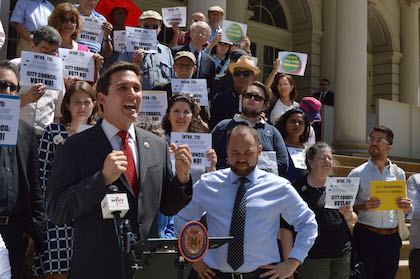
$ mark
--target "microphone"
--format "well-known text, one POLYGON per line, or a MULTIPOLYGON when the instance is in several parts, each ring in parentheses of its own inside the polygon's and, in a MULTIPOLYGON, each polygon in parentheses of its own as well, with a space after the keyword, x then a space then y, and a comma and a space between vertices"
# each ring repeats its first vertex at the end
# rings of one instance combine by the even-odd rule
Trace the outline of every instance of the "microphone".
POLYGON ((118 193, 118 189, 115 185, 111 185, 108 187, 108 192, 105 196, 101 202, 102 215, 104 219, 111 219, 116 218, 118 219, 124 217, 127 212, 129 208, 128 198, 126 193, 118 193))

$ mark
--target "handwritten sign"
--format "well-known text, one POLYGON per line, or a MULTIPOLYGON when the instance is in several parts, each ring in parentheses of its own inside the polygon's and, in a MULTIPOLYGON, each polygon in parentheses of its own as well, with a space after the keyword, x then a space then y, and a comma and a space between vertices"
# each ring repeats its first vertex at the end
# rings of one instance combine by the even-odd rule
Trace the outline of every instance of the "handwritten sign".
POLYGON ((31 87, 37 83, 41 83, 47 86, 48 89, 51 89, 61 91, 63 86, 63 71, 62 62, 61 58, 50 55, 32 52, 22 51, 20 70, 20 84, 22 85, 31 87))
POLYGON ((157 43, 158 43, 157 39, 156 30, 152 30, 132 27, 126 26, 126 48, 127 52, 133 52, 137 50, 143 49, 147 53, 158 53, 157 43))
POLYGON ((172 28, 172 23, 177 23, 179 27, 186 27, 187 9, 187 7, 183 6, 180 7, 162 8, 162 13, 163 21, 164 25, 168 28, 172 28))
POLYGON ((226 20, 223 21, 222 30, 222 35, 221 42, 233 43, 234 44, 245 45, 245 42, 243 36, 246 36, 247 30, 247 26, 248 25, 237 22, 226 20))
POLYGON ((380 206, 374 210, 397 210, 399 209, 396 203, 396 199, 406 197, 406 181, 371 181, 371 198, 378 198, 381 202, 380 206))
POLYGON ((171 143, 175 143, 177 146, 182 145, 188 145, 192 155, 193 160, 192 165, 198 166, 211 167, 211 162, 206 156, 207 151, 212 148, 212 138, 210 133, 185 133, 171 132, 171 143))
POLYGON ((360 177, 327 177, 326 182, 326 191, 325 208, 333 209, 337 209, 341 206, 345 204, 350 205, 348 206, 353 206, 357 195, 360 182, 360 177))
POLYGON ((121 52, 124 47, 125 47, 126 43, 126 31, 124 30, 114 30, 113 33, 113 42, 114 50, 117 52, 121 52))
POLYGON ((171 82, 172 91, 173 95, 178 94, 188 94, 193 95, 197 102, 201 106, 208 106, 208 93, 206 79, 172 79, 171 82))
POLYGON ((160 121, 162 120, 166 112, 167 106, 167 93, 164 91, 143 91, 142 105, 139 113, 138 118, 145 117, 151 117, 153 120, 160 121))
POLYGON ((104 33, 103 29, 102 31, 102 26, 105 21, 95 18, 83 16, 80 16, 81 19, 83 23, 83 28, 81 31, 80 36, 80 40, 102 44, 104 33))
POLYGON ((294 75, 303 76, 306 68, 307 61, 308 55, 303 53, 289 52, 278 52, 278 57, 281 61, 280 67, 278 68, 278 72, 281 73, 285 73, 294 75))
POLYGON ((305 161, 305 157, 306 149, 295 148, 291 147, 287 147, 289 154, 292 160, 295 167, 295 168, 300 169, 307 169, 307 167, 305 161))
POLYGON ((67 78, 71 78, 77 76, 79 80, 91 81, 92 83, 94 80, 94 74, 95 62, 92 57, 94 53, 82 51, 77 51, 63 48, 59 48, 59 56, 63 61, 63 77, 67 78))
POLYGON ((278 175, 278 166, 276 152, 274 151, 262 151, 261 154, 258 159, 258 163, 257 165, 259 169, 278 175))
POLYGON ((6 94, 0 94, 0 146, 12 146, 16 145, 18 132, 19 120, 20 103, 19 96, 10 95, 6 94))

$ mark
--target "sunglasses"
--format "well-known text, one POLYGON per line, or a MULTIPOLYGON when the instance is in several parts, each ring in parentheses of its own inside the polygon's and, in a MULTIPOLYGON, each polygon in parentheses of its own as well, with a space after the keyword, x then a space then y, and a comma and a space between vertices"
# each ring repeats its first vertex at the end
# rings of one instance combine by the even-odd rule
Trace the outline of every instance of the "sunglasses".
POLYGON ((201 21, 203 20, 196 19, 191 20, 195 23, 196 22, 201 21))
POLYGON ((67 23, 76 24, 77 22, 76 18, 70 18, 70 19, 64 16, 63 16, 59 19, 61 19, 61 23, 65 24, 67 23))
POLYGON ((234 74, 235 77, 240 77, 242 75, 246 78, 248 78, 251 74, 251 72, 249 71, 245 71, 235 70, 233 74, 234 74))
POLYGON ((252 94, 252 93, 247 92, 243 94, 243 96, 245 99, 249 99, 249 100, 253 98, 254 98, 254 100, 258 102, 264 101, 266 100, 262 97, 261 96, 252 94))
POLYGON ((16 92, 20 90, 20 86, 10 83, 4 82, 5 81, 0 81, 0 90, 3 91, 7 89, 8 88, 10 88, 11 93, 12 92, 16 92))
POLYGON ((330 85, 327 83, 321 83, 321 85, 326 86, 330 85))
POLYGON ((230 44, 222 42, 217 43, 222 46, 230 46, 230 44))
POLYGON ((147 23, 145 25, 144 23, 144 28, 147 29, 155 29, 155 30, 159 28, 159 25, 155 24, 152 25, 147 23))

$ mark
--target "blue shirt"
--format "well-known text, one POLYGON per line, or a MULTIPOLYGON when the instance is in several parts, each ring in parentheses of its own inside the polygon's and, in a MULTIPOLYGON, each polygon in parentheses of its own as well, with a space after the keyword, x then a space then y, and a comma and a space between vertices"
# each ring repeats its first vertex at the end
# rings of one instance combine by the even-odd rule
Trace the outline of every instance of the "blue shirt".
POLYGON ((412 218, 410 222, 411 226, 410 231, 410 246, 415 249, 420 249, 420 174, 412 174, 407 181, 407 186, 408 198, 410 198, 413 206, 413 213, 412 218))
POLYGON ((32 32, 41 27, 48 25, 48 19, 55 7, 49 2, 45 0, 18 0, 14 9, 11 17, 9 22, 15 22, 24 24, 28 31, 32 32))
POLYGON ((217 28, 213 27, 208 21, 208 25, 209 25, 211 29, 211 33, 208 39, 208 42, 212 43, 211 42, 214 36, 220 33, 222 33, 222 29, 219 25, 217 28))
MULTIPOLYGON (((95 53, 99 53, 101 50, 101 45, 100 43, 85 41, 78 39, 75 41, 77 42, 88 47, 90 51, 91 52, 95 53)), ((92 14, 87 17, 89 17, 101 20, 106 22, 107 21, 105 17, 94 10, 93 10, 92 14)), ((79 10, 79 15, 81 16, 85 16, 80 12, 79 10)), ((80 6, 77 3, 76 7, 80 6)))
MULTIPOLYGON (((303 262, 314 242, 317 235, 317 225, 314 214, 289 182, 285 179, 270 173, 255 168, 253 172, 246 177, 249 181, 245 184, 246 192, 246 215, 244 236, 244 264, 236 272, 242 273, 251 272, 263 265, 279 262, 280 258, 276 235, 280 225, 280 214, 288 222, 292 223, 298 233, 296 239, 294 247, 289 257, 303 262)), ((175 216, 175 229, 176 235, 188 221, 200 219, 203 213, 207 212, 208 233, 210 237, 224 237, 229 236, 233 207, 237 191, 240 184, 238 176, 229 168, 204 174, 194 186, 192 201, 175 216)), ((224 245, 216 249, 209 249, 203 259, 209 267, 225 272, 234 272, 227 262, 227 255, 228 245, 224 245)))

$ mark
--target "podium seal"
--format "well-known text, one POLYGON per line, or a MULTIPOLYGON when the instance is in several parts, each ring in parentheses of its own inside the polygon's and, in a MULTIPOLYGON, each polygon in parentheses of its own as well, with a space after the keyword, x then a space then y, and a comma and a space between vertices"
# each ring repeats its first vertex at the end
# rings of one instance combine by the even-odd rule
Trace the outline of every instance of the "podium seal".
POLYGON ((204 225, 199 222, 191 221, 186 224, 182 229, 179 236, 178 240, 178 244, 179 250, 184 258, 191 262, 195 262, 200 260, 205 254, 209 246, 209 238, 208 233, 204 225))

